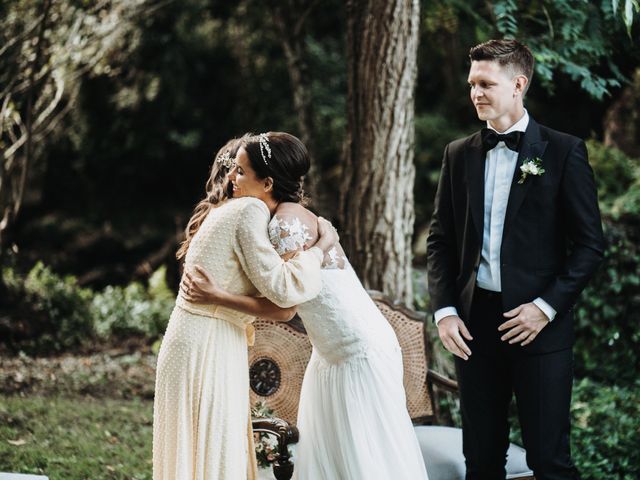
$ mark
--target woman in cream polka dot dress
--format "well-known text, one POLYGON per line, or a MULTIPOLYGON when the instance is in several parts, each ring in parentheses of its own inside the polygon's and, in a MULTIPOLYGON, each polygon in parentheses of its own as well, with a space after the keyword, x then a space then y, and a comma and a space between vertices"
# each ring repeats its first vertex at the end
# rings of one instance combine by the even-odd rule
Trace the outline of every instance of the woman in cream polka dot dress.
MULTIPOLYGON (((249 391, 247 346, 252 340, 254 316, 218 306, 195 303, 186 291, 180 291, 158 357, 154 411, 153 454, 153 480, 238 480, 255 478, 256 468, 249 418, 249 391)), ((271 155, 277 155, 283 165, 296 165, 282 173, 284 180, 275 185, 270 178, 250 197, 225 200, 224 174, 233 164, 237 142, 227 144, 216 157, 207 186, 207 196, 196 208, 187 228, 185 241, 178 253, 178 258, 184 257, 186 271, 196 266, 204 267, 217 282, 230 292, 254 296, 260 291, 269 293, 266 298, 249 298, 247 309, 263 316, 286 320, 294 314, 293 308, 282 312, 276 305, 287 308, 308 301, 317 295, 321 287, 321 265, 324 255, 339 239, 328 222, 318 222, 323 235, 313 247, 285 263, 270 245, 267 229, 271 214, 279 203, 297 196, 302 177, 308 171, 308 161, 303 169, 298 161, 287 161, 296 156, 307 156, 305 146, 296 138, 287 134, 275 134, 270 141, 271 155)))

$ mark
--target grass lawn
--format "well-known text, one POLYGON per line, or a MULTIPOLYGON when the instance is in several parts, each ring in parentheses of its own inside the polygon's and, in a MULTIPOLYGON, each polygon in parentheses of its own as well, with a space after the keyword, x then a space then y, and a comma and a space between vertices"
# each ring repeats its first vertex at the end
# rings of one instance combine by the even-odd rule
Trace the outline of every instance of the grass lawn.
POLYGON ((52 480, 88 480, 111 479, 143 480, 152 478, 151 450, 152 440, 152 402, 148 400, 95 399, 82 397, 51 397, 31 396, 25 397, 0 395, 0 471, 22 473, 45 474, 52 480))

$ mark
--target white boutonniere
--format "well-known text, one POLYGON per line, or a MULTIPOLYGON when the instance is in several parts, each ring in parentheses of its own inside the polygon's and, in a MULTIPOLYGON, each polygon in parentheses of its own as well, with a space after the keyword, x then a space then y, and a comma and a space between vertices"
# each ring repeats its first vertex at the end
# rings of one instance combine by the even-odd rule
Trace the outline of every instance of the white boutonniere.
POLYGON ((526 159, 523 163, 520 168, 522 173, 518 183, 523 184, 526 179, 528 175, 539 176, 545 173, 545 169, 542 166, 542 159, 538 157, 533 158, 535 159, 526 159))

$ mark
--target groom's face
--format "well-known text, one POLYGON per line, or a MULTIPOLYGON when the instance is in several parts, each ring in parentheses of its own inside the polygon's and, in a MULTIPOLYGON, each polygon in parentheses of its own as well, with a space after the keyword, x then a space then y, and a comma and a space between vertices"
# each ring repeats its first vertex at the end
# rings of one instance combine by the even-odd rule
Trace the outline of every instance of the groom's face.
POLYGON ((520 85, 522 76, 514 76, 509 68, 503 67, 496 61, 480 60, 482 61, 472 61, 468 78, 470 90, 470 98, 476 109, 477 114, 480 120, 494 122, 503 117, 510 117, 522 104, 522 86, 520 85))

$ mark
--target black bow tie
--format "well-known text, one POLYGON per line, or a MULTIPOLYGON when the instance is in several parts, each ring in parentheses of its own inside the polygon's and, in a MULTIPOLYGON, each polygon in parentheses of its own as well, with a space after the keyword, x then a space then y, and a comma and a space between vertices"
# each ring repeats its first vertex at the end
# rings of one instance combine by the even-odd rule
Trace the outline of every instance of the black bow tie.
POLYGON ((520 131, 514 131, 507 134, 500 134, 493 130, 488 128, 483 128, 481 131, 482 142, 485 151, 488 151, 496 147, 496 145, 502 140, 508 148, 517 152, 519 148, 520 141, 524 133, 520 131))

